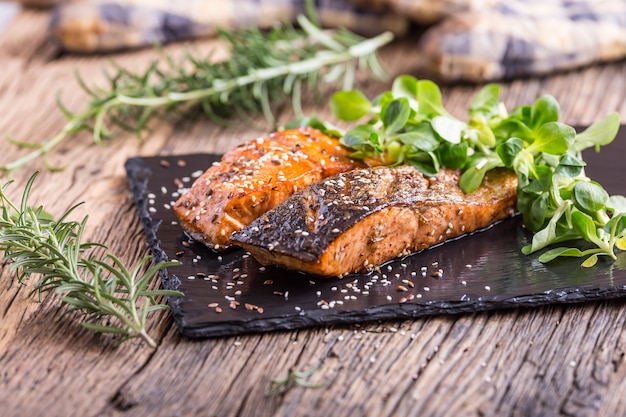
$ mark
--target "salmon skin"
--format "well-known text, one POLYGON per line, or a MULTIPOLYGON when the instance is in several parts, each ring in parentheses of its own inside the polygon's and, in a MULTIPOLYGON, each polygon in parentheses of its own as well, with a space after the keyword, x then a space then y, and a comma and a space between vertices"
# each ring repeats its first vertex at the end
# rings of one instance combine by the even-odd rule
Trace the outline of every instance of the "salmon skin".
POLYGON ((512 171, 501 169, 489 171, 479 189, 467 195, 458 187, 459 171, 442 169, 436 177, 425 177, 412 166, 405 165, 396 168, 378 167, 359 169, 329 178, 300 191, 278 206, 232 236, 231 241, 248 251, 263 264, 272 264, 313 274, 328 276, 342 276, 351 273, 368 271, 389 260, 407 255, 445 241, 486 227, 499 220, 515 214, 517 177, 512 171))
POLYGON ((212 166, 199 177, 188 191, 178 199, 173 208, 181 226, 189 236, 215 250, 221 250, 229 247, 231 234, 247 225, 264 213, 281 203, 298 190, 333 175, 364 166, 364 164, 349 158, 350 151, 340 145, 338 140, 312 128, 299 128, 272 133, 266 138, 254 139, 227 152, 219 163, 212 166))

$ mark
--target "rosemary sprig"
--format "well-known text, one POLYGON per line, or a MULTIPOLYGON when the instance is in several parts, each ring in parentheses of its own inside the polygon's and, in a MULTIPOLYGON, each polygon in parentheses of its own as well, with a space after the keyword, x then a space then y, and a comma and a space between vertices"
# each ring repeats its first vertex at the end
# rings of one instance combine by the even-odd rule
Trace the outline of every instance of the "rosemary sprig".
POLYGON ((58 100, 58 106, 68 120, 60 132, 50 139, 37 144, 13 142, 18 145, 33 148, 30 153, 19 159, 0 167, 1 173, 9 173, 40 157, 48 168, 56 169, 47 163, 46 156, 69 136, 83 130, 90 131, 96 144, 113 137, 112 126, 141 135, 151 119, 168 114, 187 116, 199 111, 215 121, 222 123, 232 115, 246 116, 260 110, 269 122, 276 125, 270 105, 290 98, 297 117, 301 116, 301 97, 306 86, 316 92, 322 83, 340 83, 343 89, 352 88, 357 68, 367 69, 375 78, 384 78, 384 74, 375 52, 393 39, 393 35, 387 32, 368 40, 346 30, 325 32, 303 16, 298 16, 299 28, 283 25, 266 32, 255 29, 244 29, 233 31, 221 31, 220 36, 231 56, 223 62, 211 62, 210 57, 199 57, 186 50, 182 62, 177 63, 170 57, 162 54, 162 61, 155 60, 145 72, 134 73, 113 63, 116 73, 109 77, 110 85, 105 88, 89 88, 77 74, 78 83, 91 97, 88 107, 81 112, 71 112, 58 100))
POLYGON ((27 182, 19 207, 5 193, 11 182, 4 184, 0 190, 0 251, 4 252, 3 261, 11 263, 11 270, 23 285, 33 276, 38 276, 31 295, 37 294, 40 300, 44 293, 53 291, 61 295, 61 299, 68 312, 79 311, 85 314, 82 324, 85 328, 99 332, 117 334, 124 340, 139 336, 153 348, 157 344, 146 332, 147 317, 150 312, 169 308, 157 301, 156 297, 183 295, 177 291, 149 289, 150 281, 160 269, 179 264, 176 262, 160 262, 146 269, 150 256, 144 257, 132 270, 127 268, 118 257, 110 253, 100 256, 86 253, 95 247, 108 250, 104 244, 82 241, 84 229, 87 222, 87 216, 80 222, 68 220, 69 215, 77 206, 72 207, 56 220, 41 207, 35 208, 28 205, 29 195, 37 172, 27 182))

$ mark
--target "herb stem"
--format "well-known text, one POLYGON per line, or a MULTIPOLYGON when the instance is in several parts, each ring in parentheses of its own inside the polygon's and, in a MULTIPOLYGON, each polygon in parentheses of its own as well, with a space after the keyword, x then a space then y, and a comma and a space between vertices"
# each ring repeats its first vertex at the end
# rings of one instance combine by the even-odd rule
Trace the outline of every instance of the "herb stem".
POLYGON ((45 155, 61 143, 69 133, 73 131, 80 123, 80 121, 72 120, 65 125, 60 132, 51 139, 43 142, 32 151, 24 156, 3 166, 0 166, 0 172, 5 173, 11 172, 27 164, 34 159, 41 157, 45 157, 45 155))
POLYGON ((333 54, 319 53, 310 59, 271 68, 255 70, 246 75, 231 79, 217 79, 212 81, 212 87, 186 92, 174 92, 162 97, 133 97, 122 95, 116 96, 117 101, 122 104, 137 106, 163 106, 177 102, 186 102, 199 101, 212 96, 230 92, 234 89, 251 85, 291 74, 299 75, 318 71, 324 67, 350 61, 372 53, 392 40, 393 36, 389 31, 375 37, 362 42, 344 52, 333 54))

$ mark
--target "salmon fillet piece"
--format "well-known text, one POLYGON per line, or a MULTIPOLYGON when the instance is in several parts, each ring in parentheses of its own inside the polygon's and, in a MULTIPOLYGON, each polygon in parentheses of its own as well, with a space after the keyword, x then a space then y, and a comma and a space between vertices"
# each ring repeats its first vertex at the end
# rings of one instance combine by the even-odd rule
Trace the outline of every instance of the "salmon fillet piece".
POLYGON ((350 273, 367 271, 389 260, 407 255, 440 243, 446 240, 484 228, 515 213, 517 177, 511 170, 499 169, 489 171, 479 189, 467 195, 458 186, 460 171, 442 169, 436 177, 426 178, 412 166, 405 165, 396 168, 378 167, 355 170, 329 178, 300 191, 278 206, 232 236, 233 243, 244 248, 263 264, 271 264, 324 276, 342 276, 350 273))
POLYGON ((230 236, 269 210, 283 202, 296 191, 330 176, 364 166, 364 164, 349 158, 350 151, 340 145, 338 140, 312 128, 300 128, 272 133, 266 138, 256 138, 227 152, 219 163, 212 166, 195 181, 189 191, 180 197, 173 207, 182 227, 189 236, 213 249, 220 250, 230 246, 230 236))

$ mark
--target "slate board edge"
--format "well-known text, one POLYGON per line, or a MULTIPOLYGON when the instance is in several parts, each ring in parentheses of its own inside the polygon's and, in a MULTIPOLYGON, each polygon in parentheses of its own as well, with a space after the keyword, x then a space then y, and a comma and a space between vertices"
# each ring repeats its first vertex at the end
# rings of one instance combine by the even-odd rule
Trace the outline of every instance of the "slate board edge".
POLYGON ((207 338, 231 336, 252 333, 264 333, 285 330, 292 330, 324 326, 333 326, 389 320, 399 321, 437 315, 452 315, 499 310, 509 310, 521 308, 534 308, 547 305, 570 304, 616 299, 626 296, 626 287, 619 287, 598 291, 598 287, 591 287, 562 290, 551 290, 544 293, 498 300, 486 298, 464 302, 433 302, 422 304, 408 302, 395 305, 386 305, 374 307, 361 311, 339 311, 335 314, 322 314, 320 310, 316 310, 296 316, 261 318, 253 320, 222 322, 209 325, 195 326, 180 325, 181 333, 188 337, 201 338, 207 338))

